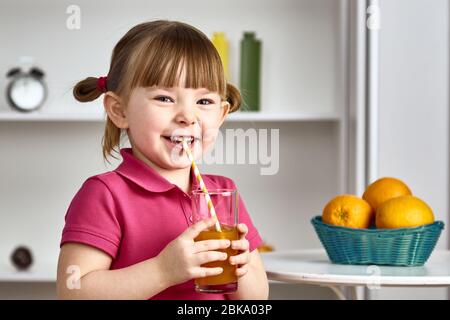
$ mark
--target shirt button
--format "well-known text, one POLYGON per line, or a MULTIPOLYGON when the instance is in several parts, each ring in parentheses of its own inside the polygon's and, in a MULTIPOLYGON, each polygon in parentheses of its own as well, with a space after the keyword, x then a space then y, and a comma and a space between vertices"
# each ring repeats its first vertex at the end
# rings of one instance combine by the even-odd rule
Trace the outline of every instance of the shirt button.
POLYGON ((191 214, 189 217, 190 222, 193 222, 193 218, 191 214))

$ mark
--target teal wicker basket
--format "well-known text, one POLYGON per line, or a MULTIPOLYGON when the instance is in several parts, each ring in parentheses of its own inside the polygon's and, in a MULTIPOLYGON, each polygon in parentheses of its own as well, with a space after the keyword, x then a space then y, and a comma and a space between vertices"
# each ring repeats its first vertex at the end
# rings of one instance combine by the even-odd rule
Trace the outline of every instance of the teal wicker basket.
POLYGON ((444 227, 444 222, 438 221, 431 224, 413 228, 389 229, 355 229, 331 225, 323 222, 320 216, 316 216, 311 221, 321 242, 323 245, 331 261, 338 264, 379 265, 404 266, 422 266, 427 260, 431 254, 435 246, 444 227))

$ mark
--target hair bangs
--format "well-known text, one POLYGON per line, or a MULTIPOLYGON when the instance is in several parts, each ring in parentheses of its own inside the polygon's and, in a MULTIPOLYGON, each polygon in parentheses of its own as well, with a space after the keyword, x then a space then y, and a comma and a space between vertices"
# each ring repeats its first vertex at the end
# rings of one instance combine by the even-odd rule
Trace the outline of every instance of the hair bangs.
POLYGON ((176 26, 172 26, 161 33, 156 37, 144 43, 131 64, 131 68, 133 77, 130 82, 130 90, 137 87, 150 87, 154 86, 171 87, 177 86, 184 81, 185 88, 205 88, 213 92, 217 92, 224 100, 226 96, 226 81, 220 57, 215 48, 207 37, 190 28, 181 28, 176 26), (184 79, 180 78, 184 73, 184 79))

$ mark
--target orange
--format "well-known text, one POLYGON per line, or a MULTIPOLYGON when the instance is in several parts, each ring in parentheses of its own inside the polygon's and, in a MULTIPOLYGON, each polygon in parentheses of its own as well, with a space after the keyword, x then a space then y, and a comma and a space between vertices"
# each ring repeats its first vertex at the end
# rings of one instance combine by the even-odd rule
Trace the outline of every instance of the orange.
POLYGON ((412 195, 411 191, 407 185, 402 181, 398 179, 390 177, 386 177, 377 180, 368 186, 365 191, 362 197, 365 200, 370 204, 375 212, 382 203, 390 199, 401 196, 408 195, 412 195))
POLYGON ((376 213, 376 227, 379 228, 389 229, 400 228, 415 227, 435 222, 434 221, 434 215, 430 207, 423 201, 415 196, 408 195, 391 199, 383 203, 378 209, 376 213))
POLYGON ((368 228, 372 218, 373 212, 371 206, 365 200, 353 195, 344 194, 336 197, 329 201, 323 210, 322 221, 325 223, 352 228, 368 228))

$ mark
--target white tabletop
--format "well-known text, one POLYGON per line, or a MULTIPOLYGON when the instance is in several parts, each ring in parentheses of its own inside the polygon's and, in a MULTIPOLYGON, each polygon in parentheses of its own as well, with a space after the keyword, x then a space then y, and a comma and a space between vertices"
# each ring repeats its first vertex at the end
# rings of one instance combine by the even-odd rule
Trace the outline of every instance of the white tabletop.
POLYGON ((444 250, 434 250, 428 261, 421 267, 366 266, 362 265, 341 265, 331 263, 326 253, 323 249, 311 249, 307 250, 281 251, 277 252, 263 253, 262 256, 268 277, 271 280, 294 283, 325 285, 335 285, 350 286, 369 285, 371 284, 383 286, 428 286, 432 287, 439 286, 443 287, 450 286, 450 251, 444 250))

